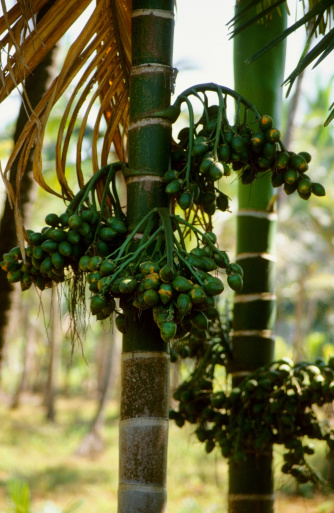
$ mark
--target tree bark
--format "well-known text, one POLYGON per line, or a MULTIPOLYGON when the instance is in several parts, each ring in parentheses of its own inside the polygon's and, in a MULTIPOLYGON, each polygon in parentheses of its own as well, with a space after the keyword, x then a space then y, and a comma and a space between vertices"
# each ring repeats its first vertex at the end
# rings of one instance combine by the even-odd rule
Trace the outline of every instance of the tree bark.
MULTIPOLYGON (((166 511, 166 479, 169 401, 169 362, 168 345, 161 339, 159 331, 153 320, 151 311, 138 312, 133 306, 125 309, 128 331, 123 337, 120 429, 119 500, 118 513, 162 513, 166 511)), ((171 123, 163 119, 149 117, 152 111, 170 106, 174 17, 174 0, 134 0, 132 16, 132 65, 130 85, 129 162, 129 175, 127 179, 127 212, 130 230, 154 207, 167 207, 168 201, 164 189, 163 174, 169 169, 171 145, 171 123)))
MULTIPOLYGON (((56 49, 53 49, 36 68, 33 74, 30 74, 25 81, 25 90, 31 106, 34 109, 44 94, 52 76, 52 67, 54 63, 55 53, 56 49)), ((8 322, 8 318, 11 311, 13 286, 8 281, 5 273, 1 271, 0 276, 0 361, 1 363, 3 349, 6 337, 6 327, 8 322)), ((0 255, 2 256, 8 249, 17 245, 17 241, 14 217, 12 208, 7 196, 0 224, 0 255)), ((33 152, 31 152, 27 169, 22 179, 20 195, 22 210, 22 214, 25 221, 29 219, 31 209, 34 202, 34 193, 36 189, 36 184, 33 178, 32 173, 33 152)), ((29 107, 22 103, 20 109, 13 137, 14 143, 17 141, 28 119, 29 107)), ((15 181, 18 168, 18 157, 12 167, 10 173, 10 181, 15 190, 15 181)), ((48 2, 41 10, 37 16, 43 17, 52 2, 48 2)))
MULTIPOLYGON (((275 284, 275 248, 276 214, 268 206, 273 195, 270 172, 249 185, 240 184, 238 192, 239 208, 237 219, 237 261, 244 270, 244 284, 242 292, 235 295, 234 320, 232 380, 233 386, 237 386, 249 373, 273 360, 274 352, 276 307, 275 284)), ((256 105, 260 112, 271 115, 274 120, 275 127, 279 126, 281 115, 281 86, 283 79, 285 56, 285 44, 280 45, 249 66, 245 66, 245 60, 272 39, 285 28, 286 20, 285 7, 281 7, 281 16, 275 11, 270 20, 252 25, 235 37, 234 50, 235 89, 256 105)), ((229 513, 243 513, 251 511, 255 513, 272 513, 274 505, 272 463, 272 454, 270 450, 264 454, 248 452, 246 461, 241 463, 229 462, 229 513)), ((250 0, 244 0, 237 3, 236 10, 243 8, 250 0)))

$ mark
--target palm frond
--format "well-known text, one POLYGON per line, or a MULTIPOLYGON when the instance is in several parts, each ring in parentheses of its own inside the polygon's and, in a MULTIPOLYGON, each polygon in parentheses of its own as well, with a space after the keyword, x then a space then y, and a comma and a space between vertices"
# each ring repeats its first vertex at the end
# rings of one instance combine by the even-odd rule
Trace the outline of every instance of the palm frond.
MULTIPOLYGON (((3 177, 16 211, 16 218, 20 224, 19 206, 20 186, 30 151, 34 148, 34 178, 46 191, 68 200, 73 197, 66 174, 67 156, 71 141, 76 137, 76 174, 79 187, 84 185, 82 166, 82 144, 89 117, 93 112, 94 124, 91 148, 92 168, 93 174, 107 162, 113 142, 119 158, 124 159, 124 138, 127 132, 128 114, 128 86, 131 61, 131 0, 98 0, 82 29, 70 47, 60 70, 34 111, 26 101, 29 119, 7 163, 3 177), (47 182, 43 173, 42 152, 44 136, 48 119, 57 101, 66 94, 67 105, 60 122, 56 146, 56 173, 61 191, 54 190, 47 182), (15 159, 19 161, 15 190, 8 182, 9 171, 15 159), (101 156, 97 149, 104 118, 107 122, 101 156), (77 136, 76 134, 80 117, 80 128, 77 136)), ((53 0, 44 17, 36 24, 34 20, 37 12, 46 4, 46 0, 31 0, 27 2, 20 2, 7 12, 5 8, 5 0, 1 0, 4 14, 0 19, 1 59, 0 79, 3 86, 0 92, 0 101, 4 100, 17 86, 21 86, 24 95, 24 81, 48 52, 52 49, 88 6, 92 0, 53 0)))
MULTIPOLYGON (((330 28, 332 16, 334 19, 334 0, 309 0, 309 9, 304 11, 304 15, 265 46, 247 59, 246 63, 250 64, 287 38, 291 34, 303 26, 308 29, 308 36, 302 54, 296 67, 283 84, 289 84, 287 95, 288 96, 294 82, 298 75, 304 71, 309 65, 315 61, 313 68, 319 64, 330 54, 334 47, 334 29, 330 28), (319 34, 323 35, 322 39, 310 51, 309 49, 314 38, 319 34)), ((244 9, 240 9, 234 17, 227 25, 231 27, 235 27, 231 33, 231 39, 254 23, 269 15, 272 11, 280 6, 284 0, 273 1, 264 9, 261 0, 251 0, 244 9), (256 7, 256 14, 249 16, 249 12, 256 7), (247 16, 246 21, 241 21, 247 16)), ((325 123, 326 127, 333 118, 333 109, 325 123)))

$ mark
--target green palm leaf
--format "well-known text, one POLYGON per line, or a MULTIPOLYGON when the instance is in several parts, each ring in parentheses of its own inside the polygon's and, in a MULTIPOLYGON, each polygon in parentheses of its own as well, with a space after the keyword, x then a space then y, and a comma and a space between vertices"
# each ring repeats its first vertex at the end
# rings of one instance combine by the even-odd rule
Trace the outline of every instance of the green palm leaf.
MULTIPOLYGON (((303 26, 311 28, 300 59, 296 67, 284 82, 284 84, 289 84, 287 97, 295 80, 299 74, 315 61, 313 68, 317 66, 334 49, 334 28, 325 34, 327 28, 330 24, 331 17, 333 13, 334 0, 319 0, 315 3, 310 4, 310 8, 300 19, 247 59, 246 63, 250 64, 280 43, 290 35, 303 26), (309 49, 312 41, 318 32, 324 35, 311 51, 309 49)), ((228 24, 231 28, 238 24, 231 34, 231 39, 254 23, 259 21, 264 17, 270 15, 271 12, 282 4, 284 0, 277 0, 264 9, 260 9, 257 14, 246 21, 242 23, 242 21, 247 15, 252 7, 258 6, 262 6, 261 0, 253 0, 232 19, 228 24)), ((332 110, 324 125, 328 124, 333 117, 334 113, 332 110)))

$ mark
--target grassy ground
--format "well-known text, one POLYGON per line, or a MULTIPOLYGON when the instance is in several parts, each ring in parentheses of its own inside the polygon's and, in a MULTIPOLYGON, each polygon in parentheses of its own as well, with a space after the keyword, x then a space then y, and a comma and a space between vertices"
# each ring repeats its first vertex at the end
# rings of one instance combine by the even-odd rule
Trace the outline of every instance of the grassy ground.
MULTIPOLYGON (((30 397, 29 402, 25 403, 16 411, 9 411, 3 400, 0 410, 0 513, 10 513, 11 509, 7 493, 7 484, 11 478, 18 477, 28 482, 32 496, 32 513, 60 513, 73 506, 77 506, 77 513, 116 513, 117 509, 118 422, 116 405, 111 404, 107 411, 107 420, 103 435, 106 446, 105 450, 94 459, 78 456, 75 452, 87 429, 87 424, 94 411, 95 404, 92 400, 74 399, 59 399, 57 405, 57 418, 55 424, 47 423, 44 419, 44 412, 38 401, 32 402, 30 397)), ((196 440, 190 429, 179 429, 172 424, 169 441, 168 501, 168 513, 223 513, 227 512, 226 503, 226 462, 216 453, 205 455, 203 448, 196 440)), ((334 513, 334 498, 318 496, 310 498, 296 497, 277 492, 276 513, 334 513)), ((280 487, 285 483, 280 479, 276 487, 280 487)))

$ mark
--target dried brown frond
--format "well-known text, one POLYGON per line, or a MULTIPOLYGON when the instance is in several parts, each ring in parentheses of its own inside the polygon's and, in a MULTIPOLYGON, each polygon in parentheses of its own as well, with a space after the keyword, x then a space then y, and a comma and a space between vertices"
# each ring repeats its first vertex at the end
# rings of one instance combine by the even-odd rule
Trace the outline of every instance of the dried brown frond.
MULTIPOLYGON (((128 83, 130 70, 131 40, 131 0, 98 0, 82 29, 70 46, 60 71, 34 110, 26 103, 29 119, 7 163, 3 176, 15 209, 19 234, 24 233, 20 213, 20 186, 30 152, 34 148, 34 178, 46 191, 68 200, 73 197, 65 171, 70 142, 76 136, 76 170, 77 182, 80 188, 84 185, 82 166, 82 145, 89 118, 95 119, 91 144, 92 173, 96 173, 102 165, 106 164, 113 144, 119 159, 124 160, 124 143, 126 139, 128 114, 128 83), (56 172, 60 189, 56 190, 47 183, 43 174, 42 157, 43 140, 48 120, 55 104, 65 94, 67 105, 60 123, 56 145, 56 172), (19 162, 15 189, 8 184, 9 171, 16 157, 19 162), (101 155, 98 151, 102 130, 104 134, 101 155)), ((3 86, 0 90, 0 101, 4 100, 16 86, 21 85, 24 94, 24 81, 28 74, 33 72, 35 68, 92 2, 88 0, 54 0, 45 14, 37 24, 34 20, 37 12, 48 0, 22 0, 7 12, 4 0, 0 0, 5 14, 0 18, 1 54, 0 78, 3 86)))

